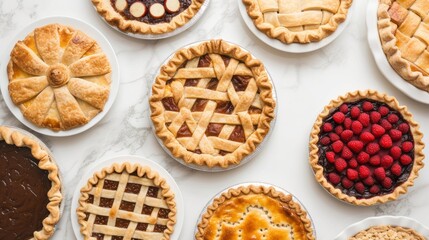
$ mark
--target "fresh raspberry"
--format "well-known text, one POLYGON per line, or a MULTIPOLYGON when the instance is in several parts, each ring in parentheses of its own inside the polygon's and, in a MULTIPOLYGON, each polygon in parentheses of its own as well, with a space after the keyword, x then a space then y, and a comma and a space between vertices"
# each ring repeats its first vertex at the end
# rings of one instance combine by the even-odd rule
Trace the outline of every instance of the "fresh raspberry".
POLYGON ((357 182, 359 183, 356 183, 354 187, 355 189, 358 193, 363 194, 365 191, 365 187, 363 183, 361 182, 357 182))
POLYGON ((323 124, 322 127, 323 132, 331 132, 333 129, 333 127, 331 123, 327 122, 323 124))
POLYGON ((353 154, 350 149, 346 146, 344 146, 341 154, 341 157, 345 159, 351 159, 353 156, 353 154))
POLYGON ((412 163, 413 160, 412 159, 409 155, 403 154, 400 158, 400 160, 399 160, 402 165, 406 166, 412 163))
POLYGON ((332 142, 334 142, 340 139, 340 137, 335 133, 330 133, 329 136, 332 142))
POLYGON ((391 169, 391 173, 396 176, 400 176, 402 172, 402 167, 397 163, 393 164, 393 165, 391 169))
POLYGON ((381 138, 379 142, 380 146, 385 149, 388 149, 392 147, 392 141, 391 137, 387 134, 384 134, 381 138))
POLYGON ((386 169, 390 168, 391 165, 392 167, 393 161, 394 161, 392 157, 388 155, 384 155, 381 159, 381 167, 385 168, 386 169))
POLYGON ((388 121, 393 124, 397 122, 399 119, 399 118, 396 114, 392 113, 393 114, 389 114, 387 118, 388 121))
POLYGON ((364 184, 368 186, 370 186, 374 185, 375 181, 373 177, 369 176, 370 177, 365 178, 363 181, 364 184))
POLYGON ((376 168, 374 171, 374 175, 377 180, 382 181, 386 178, 386 173, 384 168, 380 167, 376 168))
POLYGON ((342 186, 346 189, 348 189, 352 187, 353 186, 353 182, 351 181, 347 178, 343 178, 342 181, 342 186))
POLYGON ((364 101, 362 104, 362 107, 363 111, 369 112, 369 111, 373 110, 374 107, 372 103, 368 101, 364 101))
POLYGON ((337 113, 334 113, 332 117, 334 121, 338 124, 344 123, 343 122, 345 118, 345 117, 344 113, 340 112, 335 112, 337 113))
POLYGON ((331 146, 334 152, 337 153, 341 152, 342 149, 344 145, 342 141, 338 140, 336 141, 335 142, 331 144, 331 146))
POLYGON ((400 157, 402 153, 402 151, 400 147, 396 146, 392 147, 390 150, 390 155, 394 158, 392 159, 396 159, 400 158, 400 157))
POLYGON ((385 116, 391 111, 385 106, 380 106, 378 110, 378 112, 382 115, 380 116, 385 116))
POLYGON ((343 103, 345 104, 342 104, 339 108, 340 111, 345 114, 348 113, 348 108, 347 104, 343 103))
POLYGON ((382 181, 382 186, 386 189, 388 189, 392 187, 392 183, 393 183, 391 178, 387 177, 382 181))
POLYGON ((348 143, 347 145, 353 152, 358 153, 362 150, 364 146, 363 142, 357 140, 353 140, 349 142, 348 143))
POLYGON ((329 173, 328 178, 328 179, 333 185, 337 185, 341 180, 340 176, 338 174, 334 173, 329 173))
POLYGON ((358 135, 359 134, 362 132, 363 127, 362 123, 361 123, 358 121, 353 121, 351 125, 351 128, 354 134, 358 135))
POLYGON ((331 151, 328 152, 327 153, 326 151, 325 156, 328 161, 328 162, 333 163, 335 162, 335 153, 331 151))
POLYGON ((401 139, 402 137, 402 132, 400 130, 392 129, 389 132, 389 134, 391 138, 393 141, 397 141, 401 139))
POLYGON ((342 158, 337 158, 335 161, 335 167, 338 172, 341 172, 347 168, 347 162, 342 158))
POLYGON ((412 142, 408 141, 404 142, 403 142, 401 146, 403 152, 407 152, 407 153, 413 150, 414 147, 412 142))
POLYGON ((372 166, 376 166, 380 165, 381 161, 380 157, 379 155, 375 155, 371 157, 370 158, 369 162, 372 166))
POLYGON ((340 137, 341 135, 341 139, 345 142, 348 142, 353 136, 353 132, 350 130, 345 130, 341 133, 340 137))
POLYGON ((374 111, 370 113, 370 114, 371 123, 377 123, 379 122, 381 118, 381 114, 378 112, 374 111))
POLYGON ((360 109, 358 109, 360 108, 355 106, 351 108, 350 115, 353 119, 357 119, 361 113, 360 109))
POLYGON ((347 173, 347 178, 352 181, 356 180, 359 176, 358 177, 358 172, 356 170, 352 169, 347 169, 346 175, 347 173))
POLYGON ((381 126, 377 124, 373 124, 371 128, 371 133, 376 137, 380 137, 385 133, 385 129, 381 126))
POLYGON ((366 147, 366 152, 370 155, 374 155, 378 153, 380 149, 380 148, 379 144, 375 143, 369 143, 366 147))
POLYGON ((345 118, 344 122, 343 123, 344 128, 347 129, 351 129, 352 122, 351 118, 345 118))
POLYGON ((364 179, 370 176, 371 173, 369 168, 365 166, 360 166, 359 169, 359 177, 360 179, 364 179))
POLYGON ((368 154, 365 152, 360 152, 357 157, 357 160, 359 164, 364 164, 368 162, 370 157, 369 154, 368 154))
POLYGON ((324 137, 320 139, 320 143, 325 146, 330 144, 331 140, 330 142, 330 138, 325 136, 326 137, 324 137))
POLYGON ((348 166, 351 168, 357 168, 358 164, 357 160, 353 158, 348 161, 348 166))
POLYGON ((359 139, 365 143, 372 142, 375 138, 373 134, 369 132, 364 131, 366 132, 361 133, 360 137, 361 138, 359 139))
POLYGON ((338 135, 340 135, 343 131, 344 130, 342 126, 339 126, 335 127, 335 133, 338 135))
POLYGON ((392 125, 388 120, 384 119, 383 118, 380 122, 380 125, 387 131, 391 129, 392 129, 392 125))
POLYGON ((361 122, 364 127, 365 127, 369 126, 370 122, 370 118, 368 114, 366 113, 361 113, 358 118, 358 121, 361 122))
POLYGON ((402 123, 398 126, 398 130, 402 132, 404 134, 408 132, 409 130, 409 125, 406 123, 402 123))
POLYGON ((373 185, 370 189, 370 191, 369 189, 370 193, 375 194, 379 193, 380 189, 377 185, 373 185))

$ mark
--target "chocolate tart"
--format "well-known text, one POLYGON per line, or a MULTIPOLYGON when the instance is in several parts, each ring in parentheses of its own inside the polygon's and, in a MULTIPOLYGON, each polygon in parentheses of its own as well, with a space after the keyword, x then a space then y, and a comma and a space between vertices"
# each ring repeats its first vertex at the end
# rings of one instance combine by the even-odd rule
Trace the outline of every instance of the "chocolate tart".
POLYGON ((44 149, 38 141, 18 130, 0 125, 0 164, 2 171, 0 175, 0 180, 2 188, 2 194, 0 194, 0 239, 15 239, 19 240, 38 239, 47 239, 51 237, 60 218, 60 205, 62 200, 61 185, 57 166, 52 160, 48 151, 44 149))
POLYGON ((352 204, 367 206, 394 200, 406 192, 408 187, 412 185, 418 175, 418 171, 424 166, 423 162, 424 156, 423 151, 424 145, 422 141, 423 134, 419 130, 419 126, 413 119, 406 107, 400 106, 396 99, 373 90, 352 92, 331 101, 317 118, 310 135, 310 154, 309 159, 317 180, 326 190, 339 199, 352 204))
POLYGON ((379 239, 400 240, 406 239, 409 240, 423 240, 427 239, 417 232, 412 229, 398 226, 374 226, 359 232, 355 235, 349 238, 348 240, 375 240, 379 239))
POLYGON ((89 179, 87 184, 81 190, 81 194, 77 211, 78 220, 81 232, 85 239, 134 239, 157 240, 168 240, 173 232, 176 221, 176 208, 175 195, 166 181, 157 172, 146 166, 142 166, 138 164, 125 163, 119 164, 120 163, 104 168, 99 172, 94 173, 93 177, 89 179))

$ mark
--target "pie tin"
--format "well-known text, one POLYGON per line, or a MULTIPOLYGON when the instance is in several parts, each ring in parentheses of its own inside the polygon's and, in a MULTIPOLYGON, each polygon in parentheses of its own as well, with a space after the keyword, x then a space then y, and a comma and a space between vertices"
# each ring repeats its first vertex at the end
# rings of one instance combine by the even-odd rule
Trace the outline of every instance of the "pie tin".
POLYGON ((205 0, 198 11, 188 22, 181 26, 170 32, 165 33, 161 34, 142 34, 138 33, 126 32, 121 30, 117 27, 107 22, 105 18, 97 12, 97 8, 93 5, 94 8, 97 14, 101 18, 103 22, 113 29, 127 36, 139 39, 148 40, 156 40, 168 38, 179 34, 183 32, 195 24, 202 16, 207 8, 209 4, 210 0, 205 0))
POLYGON ((272 187, 277 191, 287 195, 291 195, 292 196, 292 200, 300 205, 302 209, 306 212, 309 219, 311 223, 311 226, 313 230, 313 235, 316 240, 318 238, 317 237, 315 225, 313 220, 309 212, 298 198, 289 192, 282 188, 272 184, 261 182, 242 182, 244 183, 237 184, 224 189, 211 198, 201 211, 197 221, 195 225, 194 236, 198 233, 198 225, 200 222, 203 216, 207 211, 208 207, 213 203, 215 199, 221 197, 222 194, 226 192, 230 189, 235 189, 239 187, 246 187, 251 185, 268 187, 272 187))
MULTIPOLYGON (((169 149, 165 146, 163 142, 156 133, 155 127, 151 118, 151 109, 149 108, 149 121, 154 135, 156 139, 159 144, 170 157, 174 159, 178 162, 185 166, 195 170, 203 171, 208 172, 220 172, 230 170, 238 167, 243 165, 247 163, 255 157, 261 150, 270 137, 275 127, 278 109, 278 105, 276 88, 273 81, 271 76, 265 67, 265 70, 271 83, 273 88, 272 95, 276 105, 275 104, 274 116, 270 123, 270 129, 267 134, 262 141, 256 148, 253 152, 245 157, 237 164, 232 164, 225 168, 219 166, 209 167, 205 165, 200 165, 193 163, 187 163, 180 158, 174 157, 169 149)), ((157 77, 161 70, 161 68, 171 60, 175 53, 173 53, 162 63, 160 67, 156 72, 157 74, 152 81, 149 91, 149 102, 152 95, 152 86, 155 82, 157 77)), ((187 48, 204 43, 206 41, 201 41, 192 43, 181 48, 187 48)), ((240 47, 243 51, 250 52, 237 44, 226 41, 227 43, 235 45, 240 47)), ((254 59, 258 59, 254 55, 250 54, 254 59)))

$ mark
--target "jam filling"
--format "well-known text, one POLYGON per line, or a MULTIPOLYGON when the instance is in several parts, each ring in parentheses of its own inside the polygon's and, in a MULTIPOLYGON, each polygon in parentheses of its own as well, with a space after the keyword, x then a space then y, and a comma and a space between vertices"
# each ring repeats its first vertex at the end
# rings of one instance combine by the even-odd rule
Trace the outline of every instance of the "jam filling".
POLYGON ((33 233, 43 228, 42 221, 50 214, 46 207, 49 202, 47 194, 50 189, 52 184, 48 177, 48 171, 41 170, 38 166, 38 160, 33 157, 31 153, 31 149, 8 144, 4 141, 0 141, 0 167, 3 171, 0 175, 0 187, 1 191, 0 198, 0 239, 8 239, 27 240, 33 237, 33 233))
POLYGON ((346 103, 334 110, 329 116, 324 119, 319 136, 318 149, 319 163, 324 169, 324 176, 333 186, 339 189, 345 194, 361 199, 365 199, 392 193, 396 187, 407 181, 413 167, 414 147, 405 151, 402 143, 406 142, 410 145, 414 146, 413 137, 408 123, 399 112, 391 108, 387 104, 369 99, 364 99, 353 102, 346 103), (353 116, 352 111, 358 112, 357 108, 361 111, 359 117, 353 116), (353 123, 356 122, 366 122, 366 124, 353 123), (353 131, 353 135, 349 132, 344 133, 348 130, 353 131), (374 136, 378 130, 380 136, 374 136), (335 121, 335 115, 340 116, 335 121), (353 144, 357 145, 358 152, 353 144), (369 132, 372 137, 367 137, 369 132))
POLYGON ((126 0, 127 6, 123 11, 119 11, 116 7, 116 0, 110 0, 112 7, 127 20, 135 20, 149 24, 153 25, 163 23, 170 23, 173 18, 181 13, 187 9, 191 4, 193 0, 179 0, 180 4, 180 7, 178 11, 174 13, 169 13, 166 11, 164 16, 160 18, 153 18, 149 12, 149 9, 152 4, 159 3, 164 6, 165 0, 126 0), (147 13, 141 17, 134 17, 130 10, 130 6, 136 2, 140 2, 144 4, 147 10, 147 13))

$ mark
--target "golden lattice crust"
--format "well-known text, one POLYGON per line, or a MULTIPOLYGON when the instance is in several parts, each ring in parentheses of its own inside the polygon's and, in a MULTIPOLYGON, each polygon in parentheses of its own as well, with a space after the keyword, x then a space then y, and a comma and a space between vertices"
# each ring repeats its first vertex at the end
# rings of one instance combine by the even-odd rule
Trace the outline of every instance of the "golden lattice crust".
POLYGON ((166 23, 153 24, 149 24, 135 20, 130 20, 126 19, 112 7, 111 0, 91 0, 96 9, 99 14, 110 24, 114 26, 119 28, 121 31, 139 34, 162 34, 171 32, 189 22, 197 13, 200 9, 204 2, 204 0, 193 0, 190 6, 185 10, 176 16, 172 18, 170 22, 166 23))
POLYGON ((150 97, 151 117, 155 127, 157 135, 174 156, 182 159, 187 163, 202 165, 227 167, 234 164, 238 164, 245 157, 255 151, 258 144, 262 142, 270 128, 270 123, 274 116, 275 102, 272 95, 272 85, 261 62, 239 47, 221 40, 211 40, 178 51, 167 64, 163 66, 152 88, 152 96, 150 97), (242 77, 247 84, 243 91, 236 90, 231 80, 235 75, 242 77), (177 105, 176 111, 166 111, 162 101, 167 97, 173 98, 177 105), (223 124, 220 133, 214 136, 206 133, 211 124, 223 124), (228 113, 220 113, 216 111, 218 103, 227 103, 234 109, 228 113), (178 132, 185 123, 192 136, 186 137, 178 137, 178 132), (233 141, 231 137, 237 126, 242 129, 241 141, 233 141), (208 102, 202 111, 196 111, 193 106, 201 99, 208 102), (211 59, 210 65, 206 67, 197 67, 202 57, 211 59), (195 79, 200 79, 197 85, 191 86, 187 85, 187 80, 193 81, 195 79), (215 87, 210 88, 212 80, 216 82, 215 87), (229 152, 222 155, 222 151, 229 152))
POLYGON ((427 48, 429 45, 429 36, 428 32, 429 26, 429 15, 427 11, 429 6, 427 2, 415 0, 407 1, 385 0, 379 0, 378 15, 378 30, 383 50, 390 64, 399 75, 414 86, 425 91, 429 91, 429 52, 427 48))
POLYGON ((43 221, 43 228, 38 231, 34 232, 34 239, 39 240, 45 240, 50 238, 53 234, 55 230, 55 226, 58 222, 60 218, 60 205, 63 197, 61 191, 61 183, 57 166, 51 159, 48 152, 42 148, 38 142, 32 138, 16 130, 4 126, 0 126, 0 141, 4 141, 8 144, 12 144, 21 147, 27 147, 31 149, 31 153, 35 159, 39 161, 38 165, 41 170, 49 171, 48 178, 52 183, 51 189, 47 192, 49 201, 47 207, 49 214, 43 221))
POLYGON ((79 199, 79 205, 77 209, 78 221, 81 227, 80 229, 85 239, 96 239, 92 237, 93 230, 97 227, 99 233, 107 234, 105 236, 123 236, 124 240, 134 238, 138 239, 159 240, 168 240, 173 232, 176 221, 176 208, 175 195, 166 181, 158 173, 147 166, 142 166, 138 164, 124 163, 116 163, 111 166, 107 167, 96 173, 89 179, 87 184, 81 190, 81 195, 79 199), (105 181, 118 181, 116 190, 107 190, 103 188, 105 181), (125 191, 127 184, 141 185, 140 189, 138 193, 130 193, 125 191), (100 206, 100 201, 102 197, 107 198, 113 198, 112 208, 100 206), (135 205, 133 211, 120 210, 123 201, 130 202, 135 205), (118 220, 123 220, 130 221, 128 228, 123 228, 115 227, 118 220), (95 224, 96 216, 103 216, 109 219, 107 224, 95 224), (167 218, 159 218, 158 215, 162 208, 169 210, 167 218), (154 232, 154 228, 156 224, 161 224, 165 226, 164 232, 154 232), (153 209, 151 215, 146 215, 142 213, 146 204, 153 209), (150 187, 154 187, 159 189, 157 196, 149 196, 150 187), (140 230, 138 224, 148 224, 146 230, 140 230), (93 203, 88 202, 90 195, 93 195, 93 203))
POLYGON ((399 195, 407 193, 407 188, 413 185, 415 180, 418 176, 418 172, 424 165, 423 161, 424 157, 423 149, 425 145, 422 141, 423 135, 419 130, 419 126, 417 122, 415 122, 406 106, 400 106, 398 102, 395 98, 373 90, 367 90, 365 91, 359 91, 351 92, 334 100, 331 101, 318 116, 313 126, 310 136, 309 151, 310 151, 309 158, 310 164, 314 172, 316 180, 330 193, 337 198, 348 203, 355 205, 367 206, 376 204, 383 203, 397 199, 399 195), (414 140, 414 164, 407 181, 395 188, 392 193, 365 199, 357 199, 356 197, 347 195, 342 192, 341 189, 335 188, 324 176, 323 166, 319 165, 319 159, 318 155, 319 149, 317 145, 319 141, 319 135, 323 121, 333 111, 344 103, 356 101, 362 99, 370 99, 385 103, 385 104, 399 112, 408 123, 414 140))
POLYGON ((311 240, 315 239, 310 219, 306 212, 291 196, 278 191, 273 187, 257 185, 249 185, 230 189, 215 199, 212 204, 208 206, 197 227, 196 240, 208 240, 221 238, 233 240, 236 239, 263 239, 282 239, 311 240))
POLYGON ((20 109, 26 119, 40 127, 49 128, 56 131, 61 130, 66 130, 86 124, 102 110, 109 96, 110 88, 110 75, 111 69, 107 57, 102 51, 97 42, 78 30, 59 24, 52 24, 34 29, 23 41, 18 41, 11 52, 11 57, 7 69, 9 81, 9 93, 12 100, 20 109))
POLYGON ((376 240, 380 239, 399 240, 405 240, 403 239, 412 240, 423 240, 427 239, 417 232, 412 229, 398 226, 374 226, 362 231, 351 237, 347 240, 376 240))
POLYGON ((257 28, 271 38, 277 39, 284 43, 303 43, 316 42, 321 40, 333 33, 346 18, 348 11, 352 4, 352 0, 322 0, 324 1, 308 0, 243 0, 249 15, 257 28))

